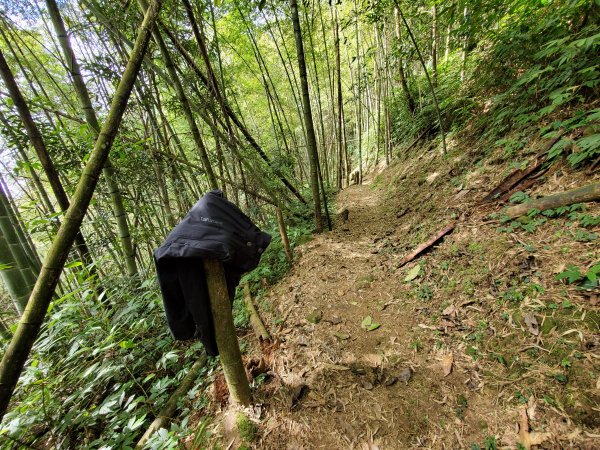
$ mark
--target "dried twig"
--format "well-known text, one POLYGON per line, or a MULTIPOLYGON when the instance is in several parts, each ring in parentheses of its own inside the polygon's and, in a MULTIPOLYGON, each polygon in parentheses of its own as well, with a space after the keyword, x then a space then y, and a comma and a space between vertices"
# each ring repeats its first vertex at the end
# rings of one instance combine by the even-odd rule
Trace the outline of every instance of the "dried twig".
POLYGON ((452 222, 434 235, 426 242, 420 245, 410 253, 403 257, 398 264, 398 268, 413 260, 423 252, 453 230, 456 226, 456 222, 452 222))

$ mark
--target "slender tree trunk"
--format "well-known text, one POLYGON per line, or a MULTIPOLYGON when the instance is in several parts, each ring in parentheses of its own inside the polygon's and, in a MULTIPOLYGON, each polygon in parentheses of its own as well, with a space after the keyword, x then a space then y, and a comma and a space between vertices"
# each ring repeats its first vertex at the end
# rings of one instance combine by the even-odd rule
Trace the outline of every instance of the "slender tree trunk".
MULTIPOLYGON (((51 187, 60 207, 63 211, 67 211, 69 207, 69 201, 57 171, 49 155, 45 144, 41 134, 34 122, 28 107, 12 74, 1 51, 0 52, 0 74, 18 112, 31 143, 34 148, 51 187)), ((75 238, 76 246, 78 253, 86 265, 92 263, 92 258, 86 243, 81 233, 78 229, 75 238)))
POLYGON ((396 4, 398 11, 403 22, 412 41, 427 79, 433 98, 439 124, 442 141, 443 152, 445 155, 447 151, 446 147, 445 134, 440 110, 439 105, 437 98, 436 92, 430 77, 423 57, 416 40, 398 4, 398 0, 393 0, 396 4))
MULTIPOLYGON (((90 99, 89 93, 81 74, 79 64, 71 45, 66 28, 55 0, 46 0, 46 4, 64 56, 66 66, 71 76, 76 93, 88 124, 96 138, 101 128, 90 99)), ((107 182, 112 203, 113 211, 116 221, 122 250, 129 276, 137 276, 138 273, 129 226, 121 192, 117 183, 114 169, 108 158, 103 169, 103 174, 107 182)))
POLYGON ((335 57, 336 82, 337 100, 337 146, 338 150, 337 185, 338 189, 342 188, 342 181, 344 177, 344 172, 346 172, 344 162, 344 156, 346 152, 345 147, 343 113, 342 79, 341 70, 340 44, 339 27, 339 22, 337 6, 333 6, 334 14, 334 35, 335 57))
POLYGON ((115 138, 150 40, 151 34, 162 0, 153 0, 139 29, 136 40, 122 78, 117 86, 113 100, 105 122, 88 160, 75 192, 72 203, 56 236, 49 249, 37 281, 15 333, 0 362, 0 419, 4 416, 16 384, 45 317, 51 299, 54 293, 70 249, 75 240, 97 184, 99 176, 115 138))
POLYGON ((326 181, 328 186, 330 185, 326 147, 323 114, 321 102, 321 95, 317 65, 312 34, 312 27, 308 34, 309 38, 310 52, 312 57, 315 82, 317 112, 318 126, 319 124, 321 154, 322 158, 319 160, 322 162, 320 165, 324 173, 321 174, 322 178, 326 181))
POLYGON ((362 146, 362 104, 361 81, 361 67, 360 56, 361 52, 360 45, 360 32, 358 16, 357 0, 354 0, 355 25, 356 35, 356 52, 357 74, 357 129, 358 155, 358 168, 359 172, 358 179, 358 184, 362 184, 363 178, 363 169, 362 146))
POLYGON ((21 241, 15 228, 16 219, 14 212, 4 191, 2 184, 0 184, 0 231, 3 233, 0 236, 0 265, 3 265, 0 274, 20 316, 23 312, 35 281, 36 275, 29 259, 26 249, 21 241))
POLYGON ((307 75, 302 37, 299 18, 297 0, 290 0, 290 4, 296 45, 301 86, 303 103, 304 120, 307 133, 307 146, 309 158, 311 187, 315 217, 316 232, 321 232, 323 228, 322 212, 321 208, 319 186, 319 159, 311 108, 307 75))
POLYGON ((432 7, 432 46, 431 50, 432 68, 432 82, 434 87, 437 87, 438 82, 437 71, 437 48, 438 34, 437 19, 438 21, 437 12, 437 7, 435 2, 432 7))
MULTIPOLYGON (((461 58, 461 69, 460 76, 461 82, 464 82, 465 78, 466 63, 467 55, 469 40, 469 35, 468 31, 464 34, 461 58)), ((468 18, 468 8, 466 5, 463 12, 463 25, 467 26, 466 25, 468 18)))
MULTIPOLYGON (((412 114, 414 114, 416 110, 415 102, 411 94, 407 83, 406 74, 404 68, 403 58, 400 57, 398 60, 398 72, 400 80, 402 90, 406 99, 406 103, 409 111, 412 114)), ((396 39, 398 47, 401 48, 401 39, 398 10, 397 6, 394 10, 396 39)))

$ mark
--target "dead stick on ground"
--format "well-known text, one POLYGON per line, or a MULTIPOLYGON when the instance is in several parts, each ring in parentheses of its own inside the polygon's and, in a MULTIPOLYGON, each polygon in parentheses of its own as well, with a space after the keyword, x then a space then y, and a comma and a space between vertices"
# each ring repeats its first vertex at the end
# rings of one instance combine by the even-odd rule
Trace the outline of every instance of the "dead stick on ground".
POLYGON ((260 341, 270 341, 271 337, 259 315, 253 303, 252 297, 249 285, 248 283, 244 283, 244 296, 245 300, 246 308, 250 317, 250 322, 253 329, 260 341))
POLYGON ((509 175, 494 189, 481 200, 483 202, 488 202, 499 199, 501 201, 505 201, 505 197, 499 198, 500 196, 509 192, 514 189, 527 178, 541 169, 546 161, 548 152, 562 137, 563 132, 556 137, 548 142, 543 150, 537 155, 535 163, 525 169, 517 169, 509 175))
POLYGON ((420 245, 410 253, 403 257, 398 265, 398 268, 413 260, 424 251, 436 243, 436 242, 449 233, 455 228, 457 222, 452 222, 444 228, 431 237, 428 241, 420 245))
POLYGON ((406 152, 412 149, 423 137, 426 133, 430 131, 432 127, 430 126, 423 131, 409 146, 402 150, 402 152, 406 152))
POLYGON ((243 363, 233 320, 231 304, 223 266, 219 260, 205 259, 203 263, 208 289, 217 345, 224 374, 228 387, 231 401, 246 406, 250 404, 251 396, 249 384, 243 363))
POLYGON ((534 209, 542 211, 576 203, 594 201, 600 200, 600 183, 594 183, 585 186, 573 189, 556 194, 529 201, 525 203, 508 208, 504 213, 511 218, 515 218, 527 214, 530 210, 534 209))
POLYGON ((179 386, 173 393, 165 405, 159 413, 136 445, 135 450, 142 449, 153 433, 161 428, 166 428, 172 419, 177 409, 178 400, 191 389, 202 367, 204 367, 207 359, 206 354, 203 354, 192 366, 189 372, 184 378, 179 386))
POLYGON ((281 209, 277 206, 276 210, 279 229, 286 256, 289 263, 293 263, 293 256, 288 237, 281 209))

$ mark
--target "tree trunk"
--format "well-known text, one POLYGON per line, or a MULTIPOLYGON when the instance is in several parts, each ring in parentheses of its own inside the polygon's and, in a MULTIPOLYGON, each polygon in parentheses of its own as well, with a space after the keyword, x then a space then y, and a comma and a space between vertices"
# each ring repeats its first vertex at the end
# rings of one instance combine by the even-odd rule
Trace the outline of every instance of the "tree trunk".
POLYGON ((442 141, 443 153, 446 154, 447 153, 445 137, 445 134, 442 121, 441 113, 438 102, 436 93, 428 71, 422 54, 415 38, 398 4, 398 0, 393 0, 396 4, 399 14, 405 26, 417 53, 420 62, 422 66, 431 91, 438 120, 442 141))
POLYGON ((319 177, 319 159, 311 108, 306 67, 304 54, 304 50, 299 18, 297 0, 290 0, 290 5, 296 45, 303 103, 303 110, 305 126, 307 133, 307 146, 309 159, 311 187, 315 217, 316 232, 321 232, 323 229, 323 220, 320 200, 319 177))
MULTIPOLYGON (((406 99, 406 103, 409 111, 412 114, 414 114, 416 110, 416 105, 408 87, 405 71, 404 70, 403 59, 400 57, 398 60, 398 72, 400 79, 401 87, 406 99)), ((401 40, 399 20, 399 9, 396 7, 394 10, 396 39, 398 47, 402 46, 401 45, 401 40)))
POLYGON ((344 158, 346 151, 344 150, 345 142, 343 134, 345 125, 343 122, 343 106, 341 65, 340 48, 339 21, 337 7, 333 5, 334 15, 334 34, 335 56, 336 78, 337 104, 337 147, 338 151, 337 184, 338 189, 342 189, 342 181, 344 178, 345 167, 344 162, 344 158))
MULTIPOLYGON (((72 78, 73 84, 87 123, 97 139, 101 128, 95 112, 92 105, 88 90, 81 74, 79 64, 71 45, 66 28, 55 0, 46 0, 46 4, 64 56, 66 66, 72 78)), ((129 276, 137 276, 138 273, 129 226, 127 220, 127 214, 124 207, 123 200, 110 159, 108 159, 103 169, 103 174, 107 182, 112 203, 113 211, 116 221, 122 250, 129 276)))
POLYGON ((203 261, 204 269, 207 282, 213 321, 215 325, 215 337, 225 378, 230 392, 230 398, 233 402, 248 406, 251 400, 250 388, 243 363, 233 320, 231 304, 223 266, 220 261, 207 259, 203 261))
POLYGON ((18 314, 21 315, 24 310, 32 288, 35 281, 35 276, 25 249, 19 239, 14 226, 16 218, 12 217, 13 211, 6 196, 2 185, 0 183, 0 229, 1 233, 0 238, 0 274, 5 285, 12 299, 18 314))
POLYGON ((542 211, 572 204, 595 201, 600 200, 600 183, 593 183, 588 185, 537 199, 531 200, 524 203, 506 209, 505 214, 511 218, 516 218, 526 214, 533 209, 542 211))
POLYGON ((153 26, 163 0, 153 0, 139 29, 135 43, 125 70, 117 88, 105 122, 88 160, 78 184, 70 207, 56 236, 49 249, 38 278, 24 313, 13 337, 0 363, 0 419, 4 416, 14 389, 43 321, 68 256, 69 251, 75 240, 97 184, 99 176, 114 141, 147 48, 153 26))
POLYGON ((437 77, 437 43, 438 39, 437 16, 437 7, 435 2, 432 7, 432 46, 431 50, 432 68, 432 82, 434 87, 437 87, 438 82, 437 77))
MULTIPOLYGON (((469 34, 467 30, 464 36, 463 41, 461 57, 461 67, 460 78, 461 82, 464 82, 465 78, 466 63, 468 46, 469 40, 469 34)), ((463 12, 463 26, 467 26, 466 25, 468 18, 468 9, 466 5, 463 12)))
MULTIPOLYGON (((59 175, 49 155, 42 136, 34 122, 28 107, 0 49, 0 74, 5 84, 22 121, 30 141, 35 150, 39 160, 43 168, 53 192, 62 211, 66 211, 69 207, 69 201, 66 193, 60 180, 59 175)), ((89 250, 81 232, 77 230, 75 241, 77 250, 82 260, 86 264, 93 263, 89 250)))
POLYGON ((360 45, 360 33, 358 17, 357 0, 354 0, 355 25, 356 31, 356 52, 357 74, 357 120, 356 128, 357 130, 358 154, 358 185, 362 184, 363 178, 362 143, 362 104, 361 81, 360 45))
POLYGON ((248 313, 250 318, 250 322, 253 329, 259 340, 267 342, 271 340, 271 337, 256 309, 253 302, 249 284, 245 283, 243 287, 246 310, 248 313))

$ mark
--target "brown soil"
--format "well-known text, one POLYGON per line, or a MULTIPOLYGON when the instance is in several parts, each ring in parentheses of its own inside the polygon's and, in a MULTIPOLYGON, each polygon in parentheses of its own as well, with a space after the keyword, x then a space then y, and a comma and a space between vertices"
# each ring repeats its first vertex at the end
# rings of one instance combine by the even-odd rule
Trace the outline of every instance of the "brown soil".
MULTIPOLYGON (((600 448, 600 341, 598 337, 599 308, 590 303, 594 293, 582 292, 555 279, 567 262, 586 268, 599 259, 597 241, 576 241, 567 231, 578 227, 561 218, 548 220, 534 231, 501 232, 487 214, 500 211, 499 205, 477 206, 477 202, 509 172, 508 168, 484 164, 473 170, 469 155, 443 160, 439 154, 420 150, 358 186, 351 186, 337 195, 337 210, 349 209, 349 221, 337 223, 335 229, 296 249, 294 267, 261 301, 275 307, 261 310, 265 323, 282 323, 275 334, 279 346, 269 355, 270 379, 255 391, 255 401, 262 404, 259 435, 252 446, 262 449, 346 448, 383 449, 428 448, 513 448, 529 439, 533 448, 600 448), (403 256, 453 220, 459 220, 456 230, 430 251, 400 269, 397 263, 403 256), (542 330, 535 336, 526 322, 534 316, 542 330), (363 321, 368 315, 379 327, 370 331, 363 321), (421 267, 414 280, 405 280, 417 263, 421 267)), ((564 169, 561 178, 555 173, 534 187, 534 192, 553 192, 591 181, 589 176, 564 169)), ((588 213, 598 215, 599 205, 588 205, 588 213)), ((252 352, 261 354, 258 344, 252 352)))

